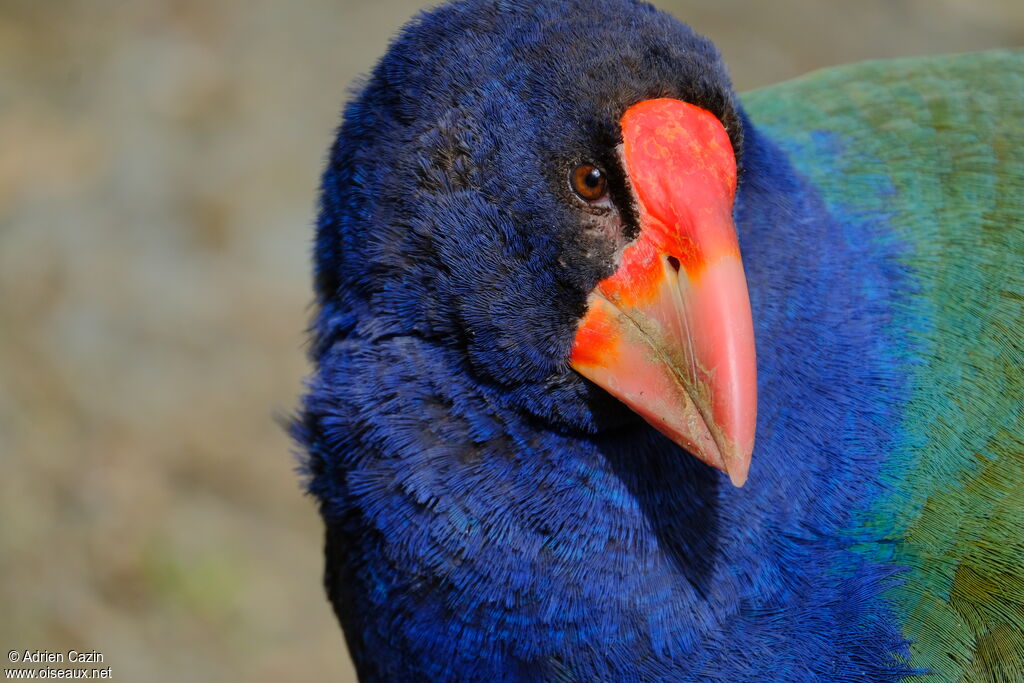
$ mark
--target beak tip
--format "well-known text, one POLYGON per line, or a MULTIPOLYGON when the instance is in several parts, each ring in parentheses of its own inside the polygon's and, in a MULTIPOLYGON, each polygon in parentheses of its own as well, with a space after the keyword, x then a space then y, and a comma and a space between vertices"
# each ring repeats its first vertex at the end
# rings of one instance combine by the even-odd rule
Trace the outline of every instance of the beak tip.
POLYGON ((748 479, 750 465, 752 457, 752 448, 744 449, 740 447, 735 447, 728 450, 724 455, 723 460, 725 464, 724 470, 728 475, 732 484, 737 488, 742 488, 748 479))
POLYGON ((747 478, 747 473, 745 472, 741 473, 737 471, 728 471, 731 483, 737 488, 742 488, 746 482, 747 478))

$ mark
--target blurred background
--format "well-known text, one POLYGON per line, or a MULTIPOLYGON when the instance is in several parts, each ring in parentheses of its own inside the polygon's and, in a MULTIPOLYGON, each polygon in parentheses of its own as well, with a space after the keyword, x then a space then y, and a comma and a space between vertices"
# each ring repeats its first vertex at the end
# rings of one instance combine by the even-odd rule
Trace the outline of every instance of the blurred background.
MULTIPOLYGON (((303 331, 310 313, 309 254, 317 181, 348 85, 386 49, 389 38, 423 2, 343 0, 0 0, 0 578, 0 649, 101 650, 117 681, 276 681, 353 680, 342 637, 321 591, 321 527, 312 502, 301 493, 288 438, 275 419, 293 409, 306 371, 303 331)), ((942 53, 1024 44, 1024 3, 1019 0, 777 0, 769 4, 735 0, 662 1, 657 3, 718 42, 740 89, 749 89, 832 64, 877 57, 942 53)))

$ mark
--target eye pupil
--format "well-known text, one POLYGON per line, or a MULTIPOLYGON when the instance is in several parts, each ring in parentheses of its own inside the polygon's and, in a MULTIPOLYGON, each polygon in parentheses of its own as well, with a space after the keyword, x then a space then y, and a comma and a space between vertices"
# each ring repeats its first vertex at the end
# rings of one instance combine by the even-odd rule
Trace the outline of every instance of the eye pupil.
POLYGON ((570 179, 573 190, 579 197, 589 202, 595 202, 605 197, 607 193, 607 180, 603 170, 591 164, 584 164, 574 168, 570 179))

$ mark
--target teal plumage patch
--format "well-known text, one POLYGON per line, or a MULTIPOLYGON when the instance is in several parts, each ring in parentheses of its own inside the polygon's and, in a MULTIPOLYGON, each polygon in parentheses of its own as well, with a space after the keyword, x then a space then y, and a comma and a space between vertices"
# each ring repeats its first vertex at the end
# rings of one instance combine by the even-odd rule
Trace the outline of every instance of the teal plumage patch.
POLYGON ((1015 681, 1024 678, 1024 320, 1024 53, 1000 51, 943 58, 872 62, 825 71, 748 94, 744 102, 753 120, 785 149, 799 172, 818 188, 833 213, 884 220, 893 232, 878 238, 903 241, 900 260, 912 285, 890 321, 891 336, 904 346, 902 354, 910 371, 910 391, 895 447, 885 455, 881 478, 887 492, 877 498, 862 519, 863 532, 883 535, 889 542, 862 546, 864 553, 905 569, 902 583, 886 594, 902 618, 904 634, 910 642, 913 664, 949 681, 1015 681))

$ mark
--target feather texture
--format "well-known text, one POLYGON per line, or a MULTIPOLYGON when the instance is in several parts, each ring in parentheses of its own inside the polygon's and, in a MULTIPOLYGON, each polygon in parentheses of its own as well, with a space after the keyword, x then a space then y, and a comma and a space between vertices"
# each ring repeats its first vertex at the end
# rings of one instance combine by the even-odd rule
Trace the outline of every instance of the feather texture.
POLYGON ((711 43, 644 3, 616 0, 468 1, 427 12, 407 27, 349 107, 324 175, 315 257, 318 306, 311 356, 317 368, 293 431, 308 453, 304 465, 327 527, 325 581, 361 677, 367 680, 669 680, 894 681, 930 672, 945 680, 1014 680, 1022 652, 1022 306, 1022 56, 1015 53, 867 64, 823 72, 749 95, 738 104, 711 43), (735 213, 749 286, 758 346, 760 403, 753 466, 746 488, 736 489, 570 370, 565 360, 588 293, 610 270, 615 247, 588 233, 588 219, 565 202, 564 164, 610 156, 622 110, 640 99, 663 96, 691 101, 715 113, 728 129, 743 166, 735 213))
POLYGON ((902 242, 899 260, 908 278, 889 325, 910 375, 906 401, 880 476, 885 491, 869 506, 862 522, 866 530, 880 531, 889 542, 863 552, 907 570, 888 596, 897 606, 915 664, 951 681, 1020 680, 1024 667, 1024 200, 1024 53, 995 52, 955 57, 876 62, 832 69, 748 95, 744 100, 751 117, 787 150, 796 167, 820 192, 831 211, 880 227, 880 238, 902 242))

